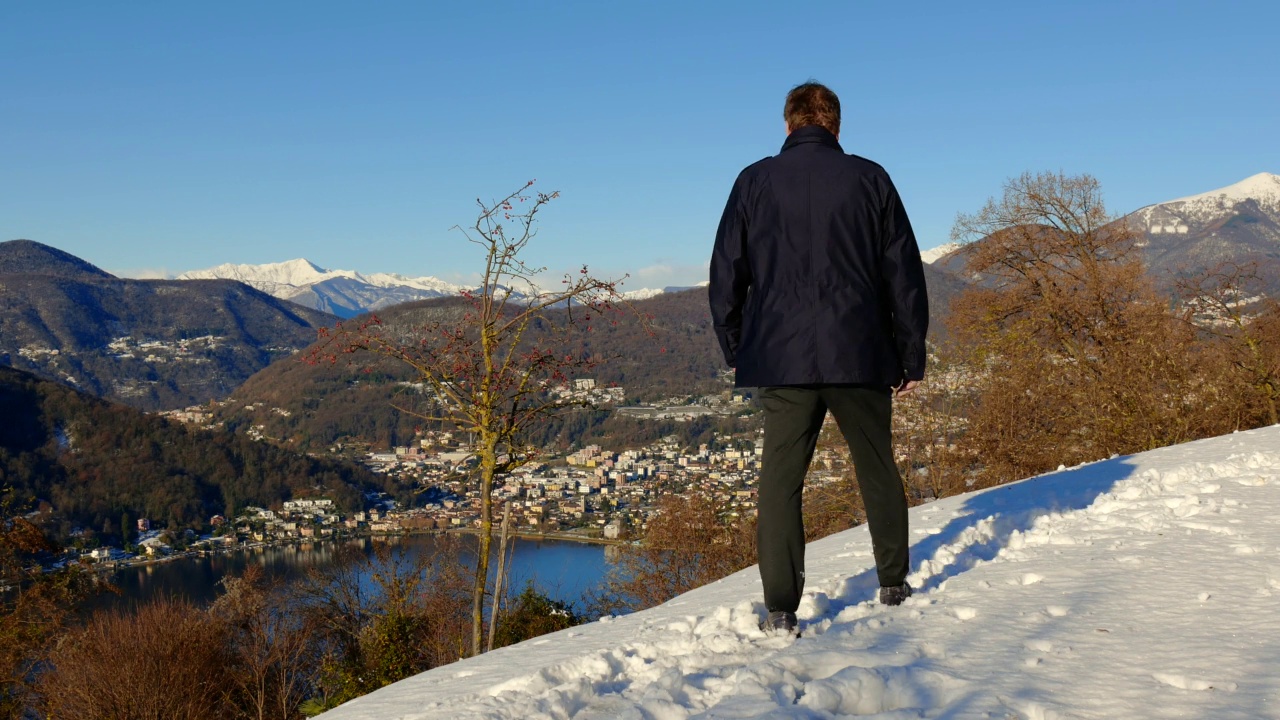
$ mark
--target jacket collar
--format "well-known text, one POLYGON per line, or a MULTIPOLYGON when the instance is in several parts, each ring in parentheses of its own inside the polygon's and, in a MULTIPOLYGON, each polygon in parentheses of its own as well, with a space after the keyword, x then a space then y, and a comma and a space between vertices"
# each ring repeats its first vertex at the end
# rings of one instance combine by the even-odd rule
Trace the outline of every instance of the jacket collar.
POLYGON ((808 125, 794 130, 787 137, 782 147, 782 152, 802 144, 816 143, 828 146, 843 152, 836 136, 826 129, 817 125, 808 125))

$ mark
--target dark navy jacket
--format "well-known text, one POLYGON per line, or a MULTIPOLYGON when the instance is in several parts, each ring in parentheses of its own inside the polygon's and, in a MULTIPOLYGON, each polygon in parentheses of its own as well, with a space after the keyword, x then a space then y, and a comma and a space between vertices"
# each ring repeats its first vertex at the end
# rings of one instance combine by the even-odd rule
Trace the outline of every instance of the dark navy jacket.
POLYGON ((844 152, 834 135, 817 125, 794 129, 778 154, 749 166, 737 177, 720 223, 711 260, 709 296, 714 326, 728 365, 735 367, 737 387, 850 383, 888 385, 924 378, 928 305, 922 260, 905 209, 885 169, 873 162, 844 152))

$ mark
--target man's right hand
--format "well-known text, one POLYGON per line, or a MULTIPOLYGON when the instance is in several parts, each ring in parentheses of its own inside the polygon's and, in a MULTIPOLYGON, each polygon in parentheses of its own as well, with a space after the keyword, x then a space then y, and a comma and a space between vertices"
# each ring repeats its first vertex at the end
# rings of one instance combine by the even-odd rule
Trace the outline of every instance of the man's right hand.
POLYGON ((896 397, 907 394, 916 388, 921 382, 917 380, 905 380, 902 384, 894 388, 894 397, 896 397))

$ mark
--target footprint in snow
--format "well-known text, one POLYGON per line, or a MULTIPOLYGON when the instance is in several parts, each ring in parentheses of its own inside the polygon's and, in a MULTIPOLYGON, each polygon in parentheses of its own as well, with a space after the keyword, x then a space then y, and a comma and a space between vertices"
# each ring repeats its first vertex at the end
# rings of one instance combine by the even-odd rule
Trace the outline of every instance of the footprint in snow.
POLYGON ((1027 586, 1039 583, 1044 580, 1044 577, 1035 573, 1027 573, 1020 576, 1018 583, 1023 586, 1027 586))
POLYGON ((1164 673, 1153 673, 1151 677, 1162 683, 1179 689, 1200 691, 1209 690, 1222 690, 1233 691, 1237 689, 1237 684, 1230 682, 1217 682, 1192 678, 1183 675, 1164 673))
POLYGON ((1045 608, 1046 613, 1052 617, 1059 618, 1067 616, 1070 612, 1069 608, 1065 606, 1055 605, 1050 605, 1045 608))
POLYGON ((972 620, 978 614, 976 608, 968 607, 955 607, 952 611, 955 616, 962 621, 972 620))

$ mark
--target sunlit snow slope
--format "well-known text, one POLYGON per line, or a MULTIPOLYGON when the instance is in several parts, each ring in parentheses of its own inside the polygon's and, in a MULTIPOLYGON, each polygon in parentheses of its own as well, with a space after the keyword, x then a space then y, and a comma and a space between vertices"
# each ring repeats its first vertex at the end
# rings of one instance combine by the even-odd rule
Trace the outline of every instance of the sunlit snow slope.
POLYGON ((876 585, 866 528, 856 528, 809 545, 808 588, 800 613, 803 638, 766 637, 755 627, 763 612, 755 567, 646 611, 575 628, 424 673, 328 712, 324 720, 415 720, 429 718, 841 718, 989 718, 1039 720, 1058 718, 1280 718, 1280 435, 1280 425, 1067 469, 995 489, 946 499, 912 509, 915 597, 895 609, 870 603, 876 585))

